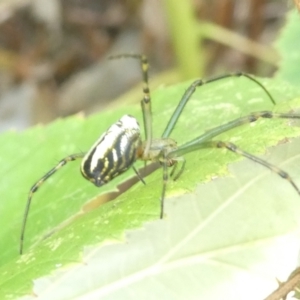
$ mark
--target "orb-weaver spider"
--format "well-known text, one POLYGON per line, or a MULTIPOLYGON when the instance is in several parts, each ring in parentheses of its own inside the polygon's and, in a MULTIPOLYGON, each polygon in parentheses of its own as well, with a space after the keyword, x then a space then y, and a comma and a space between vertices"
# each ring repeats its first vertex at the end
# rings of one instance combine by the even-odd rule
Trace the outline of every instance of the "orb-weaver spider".
POLYGON ((300 115, 288 113, 274 113, 270 111, 261 111, 252 113, 211 129, 198 137, 178 147, 175 140, 169 137, 173 130, 185 106, 198 86, 229 77, 237 77, 244 76, 258 85, 266 94, 274 105, 275 103, 274 99, 264 86, 253 77, 245 73, 235 73, 214 77, 205 81, 200 79, 194 81, 185 92, 167 124, 161 138, 152 138, 152 117, 150 92, 148 82, 148 61, 146 56, 135 54, 124 54, 111 57, 112 59, 124 57, 128 57, 140 60, 142 68, 143 80, 143 98, 141 102, 145 135, 145 141, 141 140, 139 123, 135 118, 129 115, 125 115, 108 129, 95 143, 87 153, 79 153, 68 156, 64 158, 53 168, 49 171, 32 186, 29 193, 23 220, 20 239, 20 254, 22 254, 26 224, 31 202, 33 195, 46 180, 67 163, 82 158, 81 167, 81 172, 83 176, 94 184, 99 187, 107 183, 117 176, 126 171, 132 167, 141 181, 144 182, 134 166, 135 160, 158 162, 162 165, 163 171, 163 183, 160 202, 160 218, 163 218, 164 212, 164 201, 168 179, 172 176, 174 180, 178 179, 184 170, 185 166, 185 160, 182 155, 194 151, 205 148, 225 148, 237 154, 245 157, 264 166, 290 182, 294 189, 300 194, 300 190, 288 174, 274 165, 251 154, 242 150, 232 143, 212 140, 215 137, 221 134, 244 124, 254 122, 261 118, 291 118, 300 119, 300 115), (175 171, 179 161, 181 162, 181 166, 175 175, 175 171), (173 167, 169 175, 168 167, 173 167))

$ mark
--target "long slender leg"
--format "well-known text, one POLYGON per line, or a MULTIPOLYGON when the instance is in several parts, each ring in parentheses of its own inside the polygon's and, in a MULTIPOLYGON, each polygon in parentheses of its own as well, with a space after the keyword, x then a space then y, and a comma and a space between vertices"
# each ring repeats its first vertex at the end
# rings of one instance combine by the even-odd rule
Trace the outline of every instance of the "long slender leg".
POLYGON ((168 158, 178 157, 190 152, 198 150, 202 143, 206 142, 219 135, 230 130, 247 123, 251 123, 256 121, 260 118, 273 118, 296 119, 300 119, 300 114, 284 113, 274 113, 270 111, 262 111, 260 112, 256 112, 244 117, 238 118, 232 121, 220 126, 214 128, 207 131, 203 134, 189 142, 186 143, 174 150, 173 150, 168 153, 168 158))
POLYGON ((146 185, 146 183, 141 175, 135 167, 136 166, 132 166, 133 169, 140 181, 145 185, 146 185))
MULTIPOLYGON (((234 144, 229 142, 217 141, 207 141, 209 142, 204 142, 197 145, 198 146, 198 150, 205 148, 224 148, 237 154, 245 157, 251 160, 264 166, 269 169, 273 172, 277 174, 282 178, 288 181, 300 196, 300 189, 292 179, 288 173, 274 165, 264 160, 245 151, 241 149, 234 144)), ((164 194, 165 192, 165 185, 164 187, 164 194)), ((169 158, 169 155, 167 155, 167 158, 169 158)))
POLYGON ((269 169, 273 172, 277 174, 284 179, 286 179, 293 187, 297 192, 300 196, 300 191, 298 187, 289 175, 289 174, 284 171, 276 166, 245 151, 239 148, 234 144, 229 142, 217 141, 213 141, 205 143, 206 146, 210 148, 214 147, 217 148, 225 148, 237 154, 245 157, 264 166, 269 169))
POLYGON ((175 181, 180 177, 184 170, 185 169, 186 161, 184 158, 181 159, 182 161, 181 167, 179 171, 173 178, 174 182, 175 181))
POLYGON ((165 152, 163 155, 164 159, 162 163, 163 171, 163 187, 161 197, 161 204, 160 217, 162 220, 164 213, 164 202, 167 184, 170 176, 172 177, 174 175, 178 165, 178 160, 182 161, 182 163, 179 171, 173 178, 174 182, 175 181, 180 177, 183 172, 185 167, 186 161, 183 157, 180 157, 180 159, 176 160, 174 165, 169 176, 168 165, 169 167, 168 161, 168 157, 167 159, 168 154, 165 152))
POLYGON ((169 177, 168 171, 167 154, 165 153, 163 154, 164 160, 162 163, 163 173, 163 185, 161 197, 161 200, 160 205, 161 203, 160 212, 160 219, 162 219, 164 214, 164 201, 166 192, 166 188, 169 177))
POLYGON ((23 252, 23 248, 25 233, 26 224, 33 195, 45 181, 57 171, 69 162, 84 157, 85 153, 77 153, 79 154, 74 154, 66 157, 60 161, 57 165, 48 172, 33 185, 30 190, 29 193, 24 214, 23 219, 20 238, 20 247, 19 251, 21 255, 23 252))
POLYGON ((184 108, 188 101, 191 97, 195 91, 198 86, 202 85, 202 81, 203 80, 199 79, 193 82, 185 92, 179 103, 169 121, 162 135, 162 138, 166 138, 169 137, 175 126, 184 108))
POLYGON ((180 157, 180 159, 176 159, 176 161, 170 173, 170 177, 173 177, 174 182, 175 181, 180 177, 183 172, 185 167, 186 161, 184 158, 185 157, 180 157), (180 169, 174 177, 174 175, 176 171, 178 166, 178 162, 179 160, 182 161, 180 169))
POLYGON ((169 137, 175 126, 185 106, 198 86, 200 86, 229 77, 239 77, 243 76, 251 80, 261 87, 262 89, 266 94, 274 105, 276 104, 274 99, 267 89, 257 80, 255 78, 248 74, 239 72, 240 73, 231 73, 215 77, 205 80, 199 79, 194 81, 186 91, 180 101, 169 121, 162 135, 163 138, 169 137))
POLYGON ((118 55, 110 56, 109 59, 130 58, 139 59, 141 63, 142 72, 143 80, 143 93, 144 95, 142 100, 141 101, 141 105, 143 114, 143 118, 145 134, 146 143, 145 146, 145 156, 149 156, 148 155, 152 140, 152 116, 151 101, 150 90, 148 80, 148 75, 149 65, 147 57, 145 55, 135 54, 122 54, 118 55))

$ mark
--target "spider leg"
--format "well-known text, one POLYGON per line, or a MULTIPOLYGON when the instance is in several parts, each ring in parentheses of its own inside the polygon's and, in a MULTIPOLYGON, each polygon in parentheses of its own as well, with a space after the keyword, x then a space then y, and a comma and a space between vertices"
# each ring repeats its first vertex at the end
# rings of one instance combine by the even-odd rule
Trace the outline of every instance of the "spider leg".
POLYGON ((175 126, 185 106, 190 99, 193 94, 198 86, 200 86, 229 77, 239 77, 243 76, 254 82, 262 88, 262 89, 266 94, 272 103, 275 105, 276 103, 274 99, 267 89, 263 86, 260 82, 250 75, 246 73, 236 72, 238 73, 231 73, 219 76, 213 77, 209 79, 205 80, 199 79, 194 81, 185 92, 180 101, 178 105, 172 115, 162 135, 163 138, 169 137, 175 126))
POLYGON ((20 239, 20 247, 19 251, 21 255, 23 252, 23 248, 25 232, 26 224, 33 195, 45 181, 57 171, 69 162, 84 157, 85 153, 77 153, 79 154, 74 154, 66 157, 63 159, 54 167, 35 183, 31 188, 29 192, 28 199, 26 205, 25 211, 24 213, 22 225, 20 239))
POLYGON ((148 80, 148 75, 149 65, 148 61, 147 56, 138 54, 121 54, 119 55, 114 55, 109 57, 109 59, 130 58, 139 59, 141 63, 143 82, 143 99, 141 100, 141 104, 143 116, 143 120, 145 133, 146 144, 145 145, 145 155, 147 156, 149 152, 152 140, 153 131, 152 130, 152 116, 151 101, 150 90, 148 80))
POLYGON ((167 154, 165 151, 163 154, 163 159, 162 163, 163 169, 163 185, 161 197, 160 218, 161 219, 163 219, 164 211, 164 202, 166 191, 167 183, 169 178, 168 169, 168 165, 167 154))
POLYGON ((141 175, 135 167, 136 166, 132 166, 133 169, 140 181, 145 185, 146 185, 146 183, 141 175))
POLYGON ((176 160, 175 162, 170 173, 170 177, 173 177, 174 173, 175 173, 178 166, 178 162, 176 160))
POLYGON ((273 172, 277 174, 284 179, 286 179, 293 187, 297 192, 300 196, 300 191, 298 187, 289 175, 289 174, 276 166, 245 151, 239 148, 234 144, 229 142, 216 141, 212 141, 208 143, 204 143, 208 146, 206 147, 224 148, 237 154, 245 157, 264 166, 269 169, 273 172))
POLYGON ((174 182, 175 181, 180 177, 183 172, 185 168, 186 160, 185 161, 184 157, 179 157, 181 158, 176 158, 175 164, 174 165, 170 173, 170 177, 173 177, 174 182), (174 175, 176 170, 178 166, 178 162, 179 160, 183 162, 182 163, 180 169, 174 177, 172 176, 174 175))
POLYGON ((172 159, 173 167, 169 176, 168 168, 170 165, 170 161, 169 161, 167 152, 165 151, 163 154, 163 161, 161 162, 163 169, 163 185, 161 197, 160 217, 160 219, 162 219, 164 214, 164 203, 166 191, 166 189, 169 177, 171 177, 174 175, 178 165, 178 161, 182 161, 182 163, 179 172, 175 175, 173 179, 174 181, 178 179, 184 170, 186 162, 186 161, 183 157, 175 158, 177 159, 172 159))
POLYGON ((244 124, 251 123, 256 121, 261 118, 265 118, 269 119, 273 118, 294 119, 300 119, 300 114, 284 113, 274 113, 270 111, 259 111, 261 112, 256 112, 244 117, 238 118, 234 120, 220 126, 214 128, 207 131, 203 134, 196 138, 182 145, 176 149, 172 150, 168 153, 168 158, 175 158, 183 155, 190 152, 198 150, 203 147, 200 145, 223 133, 240 126, 244 124))
MULTIPOLYGON (((296 119, 300 119, 300 114, 284 113, 274 113, 270 111, 262 111, 260 112, 256 112, 244 117, 238 118, 232 121, 220 126, 214 128, 207 131, 203 134, 193 140, 188 142, 177 148, 171 150, 164 154, 163 170, 164 174, 163 176, 164 178, 163 189, 161 199, 161 219, 163 216, 163 204, 165 195, 166 187, 166 183, 168 179, 168 173, 167 171, 168 161, 172 160, 174 161, 182 158, 182 155, 198 150, 202 148, 226 148, 231 151, 248 158, 268 168, 283 178, 289 181, 296 191, 300 194, 300 190, 288 174, 282 170, 271 164, 238 148, 234 145, 230 143, 219 142, 211 141, 211 139, 221 134, 244 124, 254 122, 261 118, 279 118, 296 119)), ((175 177, 174 179, 176 179, 180 176, 184 169, 185 161, 182 168, 175 177)))
MULTIPOLYGON (((230 142, 216 141, 209 141, 207 142, 202 142, 197 145, 195 145, 194 146, 192 151, 196 151, 196 146, 198 150, 205 148, 224 148, 228 150, 241 156, 243 156, 257 163, 258 163, 267 168, 289 182, 299 195, 300 195, 300 190, 299 188, 293 180, 288 173, 274 165, 262 159, 243 150, 238 147, 234 144, 230 142)), ((162 204, 161 209, 163 209, 163 202, 165 194, 166 186, 166 181, 169 177, 165 177, 165 169, 164 172, 164 183, 162 195, 162 204)), ((176 180, 180 174, 181 175, 183 169, 182 167, 180 171, 177 175, 177 176, 176 180)), ((161 219, 163 215, 163 213, 162 212, 161 215, 161 219)), ((187 151, 184 153, 186 153, 191 151, 187 151)), ((166 164, 164 164, 164 169, 166 164)), ((169 153, 168 156, 166 157, 169 157, 169 153)), ((185 160, 184 163, 185 165, 185 160)))

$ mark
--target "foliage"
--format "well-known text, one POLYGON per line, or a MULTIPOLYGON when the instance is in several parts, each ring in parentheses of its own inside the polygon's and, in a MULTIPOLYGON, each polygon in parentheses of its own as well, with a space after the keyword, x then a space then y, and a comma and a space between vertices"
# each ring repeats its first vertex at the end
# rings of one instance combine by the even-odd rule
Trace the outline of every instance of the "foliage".
MULTIPOLYGON (((79 171, 79 161, 70 163, 47 181, 34 195, 26 232, 24 255, 18 255, 20 230, 27 196, 30 186, 60 159, 70 154, 88 150, 100 134, 124 114, 131 113, 143 123, 139 105, 125 99, 118 108, 86 118, 80 115, 57 121, 45 127, 37 126, 22 133, 8 132, 0 136, 1 189, 0 216, 2 227, 0 233, 0 299, 13 299, 25 295, 24 299, 70 299, 158 299, 223 299, 225 294, 227 299, 262 299, 278 286, 278 279, 283 282, 295 266, 299 249, 299 196, 288 182, 269 170, 225 150, 207 149, 187 154, 185 171, 176 182, 168 181, 164 220, 159 220, 159 201, 162 185, 162 171, 158 170, 146 178, 146 186, 139 182, 129 188, 115 200, 99 206, 101 195, 116 191, 119 184, 134 176, 132 171, 127 172, 100 189, 96 188, 82 178, 79 171)), ((294 83, 297 78, 298 57, 296 51, 298 27, 296 15, 291 17, 277 44, 283 58, 276 79, 259 79, 275 98, 277 105, 273 106, 260 87, 245 78, 230 78, 198 88, 183 113, 172 135, 180 144, 197 136, 209 129, 254 111, 266 110, 300 113, 299 88, 286 82, 294 83)), ((294 120, 264 119, 252 124, 246 124, 221 135, 218 139, 233 142, 246 151, 264 158, 289 173, 299 187, 300 183, 299 174, 300 122, 294 120)), ((185 82, 168 88, 162 87, 153 92, 154 136, 159 137, 174 108, 190 82, 185 82)))
MULTIPOLYGON (((129 171, 101 189, 96 188, 82 178, 79 172, 79 162, 72 162, 48 180, 34 196, 26 232, 25 253, 21 258, 18 254, 20 228, 27 194, 31 185, 59 159, 71 153, 87 149, 106 128, 127 112, 142 119, 139 105, 125 105, 113 111, 98 114, 86 119, 78 115, 64 120, 59 120, 46 127, 39 126, 22 133, 9 132, 2 136, 1 163, 2 180, 0 187, 3 198, 0 211, 5 230, 1 230, 1 248, 0 293, 1 299, 14 298, 18 295, 33 293, 53 299, 67 299, 102 294, 117 300, 119 291, 123 295, 124 289, 133 288, 143 294, 148 283, 144 279, 149 276, 155 279, 151 285, 162 281, 162 293, 178 293, 165 288, 172 283, 187 298, 192 294, 215 293, 217 285, 232 288, 245 276, 254 280, 251 284, 265 285, 265 281, 260 281, 261 274, 268 274, 268 281, 276 285, 275 278, 283 273, 276 272, 262 259, 269 255, 273 258, 279 250, 290 249, 295 239, 293 233, 297 227, 298 202, 299 197, 286 181, 263 169, 263 175, 257 172, 261 167, 251 162, 244 161, 236 168, 241 169, 231 178, 211 180, 228 174, 227 164, 241 158, 224 150, 208 149, 186 155, 186 170, 177 182, 168 183, 166 215, 163 221, 158 220, 162 177, 160 169, 146 178, 147 186, 138 183, 115 200, 76 218, 99 194, 116 189, 116 185, 135 174, 129 171), (198 289, 181 288, 188 282, 197 283, 198 289), (197 261, 202 267, 190 272, 191 268, 197 261), (43 239, 59 227, 64 227, 50 237, 43 239), (63 221, 73 219, 67 226, 60 226, 63 221), (45 275, 49 276, 35 281, 34 288, 31 281, 45 275), (260 270, 255 277, 252 270, 260 270)), ((230 78, 198 88, 184 111, 172 136, 181 144, 211 128, 256 110, 273 109, 272 104, 259 86, 245 78, 230 78)), ((284 143, 268 153, 275 153, 271 161, 292 173, 297 161, 299 145, 297 141, 290 143, 287 138, 299 135, 300 131, 293 121, 275 120, 260 120, 254 125, 245 125, 223 135, 219 139, 232 141, 244 149, 256 155, 264 153, 268 147, 284 143)), ((166 88, 160 88, 153 95, 153 108, 155 128, 155 136, 159 136, 189 82, 166 88)), ((285 112, 300 106, 299 99, 292 100, 300 91, 278 80, 259 79, 273 95, 277 102, 275 110, 285 112)), ((299 183, 295 172, 292 177, 299 183)))
POLYGON ((295 11, 291 11, 287 17, 287 24, 283 29, 281 35, 277 41, 276 46, 281 56, 280 67, 277 73, 278 78, 287 80, 287 81, 296 86, 299 86, 299 81, 300 71, 299 67, 300 63, 300 54, 298 50, 300 46, 300 18, 299 13, 295 11))

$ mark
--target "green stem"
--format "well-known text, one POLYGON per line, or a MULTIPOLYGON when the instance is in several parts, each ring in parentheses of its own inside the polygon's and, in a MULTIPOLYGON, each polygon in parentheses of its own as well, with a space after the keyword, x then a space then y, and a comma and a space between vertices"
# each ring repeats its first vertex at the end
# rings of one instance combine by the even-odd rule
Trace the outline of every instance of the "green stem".
POLYGON ((197 22, 195 18, 191 0, 180 0, 176 1, 172 0, 164 0, 165 9, 172 41, 181 75, 184 79, 188 79, 198 77, 202 77, 205 69, 205 56, 201 47, 201 35, 197 29, 197 22))

